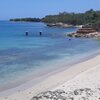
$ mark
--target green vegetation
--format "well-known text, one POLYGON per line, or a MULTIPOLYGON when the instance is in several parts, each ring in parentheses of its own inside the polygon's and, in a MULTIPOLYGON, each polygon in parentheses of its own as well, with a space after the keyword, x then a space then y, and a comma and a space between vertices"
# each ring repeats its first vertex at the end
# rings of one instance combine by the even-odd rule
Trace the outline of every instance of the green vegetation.
POLYGON ((96 24, 96 25, 100 24, 100 11, 95 11, 92 9, 88 11, 87 11, 84 13, 68 13, 66 12, 60 13, 57 15, 49 15, 43 18, 42 21, 48 23, 56 23, 61 22, 74 25, 79 25, 92 24, 96 24))
POLYGON ((22 18, 10 19, 10 21, 21 21, 34 22, 38 22, 42 21, 40 22, 51 23, 59 23, 60 22, 73 25, 83 25, 90 24, 97 27, 100 27, 100 11, 95 11, 92 9, 88 11, 87 11, 84 13, 70 13, 64 12, 60 13, 57 15, 51 15, 45 16, 45 17, 41 19, 37 18, 22 18))
POLYGON ((38 18, 17 18, 15 19, 10 19, 10 21, 15 21, 16 22, 20 21, 29 22, 40 22, 42 20, 38 18))

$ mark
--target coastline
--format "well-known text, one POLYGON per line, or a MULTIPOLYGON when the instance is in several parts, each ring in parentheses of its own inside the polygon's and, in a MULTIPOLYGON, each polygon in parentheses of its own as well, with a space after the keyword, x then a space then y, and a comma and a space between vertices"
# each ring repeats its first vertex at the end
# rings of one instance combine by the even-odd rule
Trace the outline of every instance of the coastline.
MULTIPOLYGON (((40 79, 40 81, 34 85, 32 86, 33 83, 32 82, 28 83, 29 82, 25 83, 28 85, 22 85, 24 86, 28 86, 28 88, 24 90, 20 90, 20 85, 18 89, 16 88, 15 90, 17 91, 13 93, 13 89, 6 91, 0 93, 0 100, 12 100, 16 99, 20 100, 22 98, 25 100, 29 100, 34 96, 41 92, 53 89, 57 86, 58 86, 68 81, 69 80, 70 80, 81 73, 96 66, 100 64, 99 59, 100 59, 100 55, 98 55, 91 58, 87 59, 86 60, 79 63, 77 63, 73 65, 70 67, 66 68, 66 70, 64 69, 59 71, 55 73, 51 73, 51 74, 45 77, 45 79, 40 79), (9 93, 8 94, 9 95, 5 95, 5 93, 9 93), (10 91, 12 93, 10 94, 9 94, 10 91)), ((63 66, 66 66, 66 64, 62 64, 59 66, 61 67, 61 65, 63 66)))
POLYGON ((100 98, 100 63, 94 67, 90 68, 85 71, 80 73, 71 79, 65 82, 64 83, 54 87, 54 88, 48 91, 42 92, 39 94, 33 97, 31 100, 39 100, 37 99, 46 100, 53 100, 57 99, 58 100, 58 99, 65 100, 99 100, 100 98))

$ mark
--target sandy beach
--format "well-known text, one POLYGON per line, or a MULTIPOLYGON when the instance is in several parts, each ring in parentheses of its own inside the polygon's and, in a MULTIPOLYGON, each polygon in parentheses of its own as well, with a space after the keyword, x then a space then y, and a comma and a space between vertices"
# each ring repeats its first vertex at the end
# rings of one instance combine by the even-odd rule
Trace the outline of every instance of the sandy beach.
MULTIPOLYGON (((42 92, 49 91, 54 91, 58 89, 60 89, 67 92, 68 91, 74 91, 76 89, 82 89, 87 88, 85 89, 90 88, 87 90, 92 89, 92 90, 97 92, 95 92, 95 96, 89 99, 90 100, 99 100, 96 98, 100 98, 98 97, 99 95, 100 90, 99 92, 96 89, 100 88, 100 72, 99 74, 100 68, 100 55, 97 56, 86 61, 82 62, 78 64, 76 64, 67 69, 63 71, 61 71, 52 75, 48 77, 44 80, 43 80, 39 83, 34 86, 31 87, 23 91, 20 90, 20 89, 16 91, 16 92, 9 95, 3 95, 6 93, 0 93, 0 100, 30 100, 35 96, 40 93, 42 92)), ((76 96, 74 99, 77 100, 81 100, 76 96)), ((42 97, 42 100, 46 100, 46 99, 47 98, 42 97)), ((5 92, 9 92, 12 90, 7 90, 9 91, 3 91, 5 92)), ((49 100, 51 99, 47 99, 48 100, 49 100)), ((85 99, 80 99, 83 100, 85 99)), ((61 100, 63 100, 62 98, 61 100)), ((70 100, 69 98, 68 100, 70 100)), ((86 98, 85 100, 87 100, 86 98)))
POLYGON ((0 100, 100 100, 100 0, 93 0, 91 3, 91 0, 60 0, 58 3, 58 0, 43 0, 45 1, 37 0, 3 0, 0 4, 1 11, 0 18, 0 100))

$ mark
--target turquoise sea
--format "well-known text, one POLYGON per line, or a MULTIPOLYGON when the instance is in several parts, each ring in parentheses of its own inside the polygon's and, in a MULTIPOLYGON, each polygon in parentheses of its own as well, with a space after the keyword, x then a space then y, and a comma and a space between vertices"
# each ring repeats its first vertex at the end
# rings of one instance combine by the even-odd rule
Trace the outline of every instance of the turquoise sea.
POLYGON ((67 59, 66 62, 74 61, 78 58, 80 57, 83 58, 89 54, 89 56, 94 54, 92 53, 99 53, 100 47, 100 41, 95 39, 75 38, 71 38, 73 39, 69 40, 69 37, 66 36, 66 33, 72 32, 77 30, 77 28, 62 28, 52 27, 48 27, 43 23, 34 23, 18 22, 0 21, 0 86, 5 85, 13 81, 15 81, 19 79, 24 76, 28 76, 27 75, 39 72, 40 70, 43 71, 43 70, 52 68, 56 69, 55 66, 52 66, 52 62, 65 58, 67 59), (29 35, 27 38, 25 35, 25 31, 29 31, 29 35), (39 36, 39 32, 42 31, 42 36, 39 36), (43 66, 45 65, 49 65, 49 67, 47 66, 43 66))

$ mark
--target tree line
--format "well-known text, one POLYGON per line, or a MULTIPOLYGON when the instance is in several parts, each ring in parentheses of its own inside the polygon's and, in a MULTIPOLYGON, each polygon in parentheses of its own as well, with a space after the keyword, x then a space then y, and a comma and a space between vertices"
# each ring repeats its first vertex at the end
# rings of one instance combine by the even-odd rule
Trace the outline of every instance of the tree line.
POLYGON ((91 23, 96 24, 98 24, 99 23, 100 25, 100 11, 95 11, 92 9, 90 10, 89 10, 84 13, 70 13, 64 12, 60 13, 57 15, 51 15, 45 16, 42 20, 43 22, 50 23, 56 23, 60 22, 69 24, 74 25, 78 25, 91 24, 89 23, 93 24, 91 23))
POLYGON ((39 18, 17 18, 13 19, 10 19, 10 21, 14 21, 17 22, 21 21, 26 22, 40 22, 42 20, 39 18))
POLYGON ((62 12, 56 15, 48 15, 43 18, 39 19, 41 18, 22 18, 10 19, 10 21, 21 21, 34 22, 38 22, 53 23, 59 23, 60 22, 69 24, 74 25, 80 25, 91 24, 95 25, 100 26, 100 11, 96 11, 92 9, 89 10, 84 13, 74 13, 62 12))

